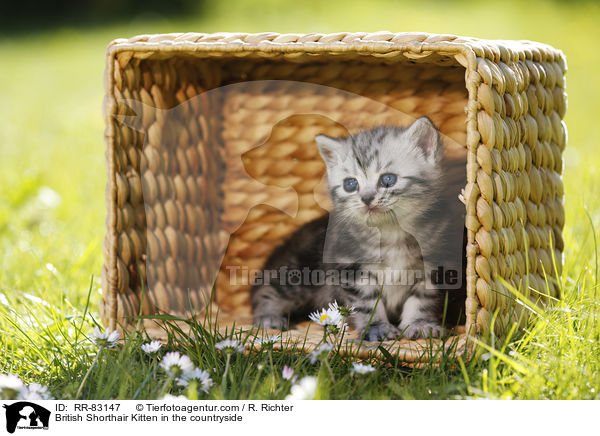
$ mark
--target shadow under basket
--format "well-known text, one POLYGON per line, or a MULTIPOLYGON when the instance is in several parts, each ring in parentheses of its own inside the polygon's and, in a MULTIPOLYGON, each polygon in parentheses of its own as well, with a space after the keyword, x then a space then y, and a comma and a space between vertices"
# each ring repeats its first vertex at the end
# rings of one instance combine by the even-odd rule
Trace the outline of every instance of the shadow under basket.
MULTIPOLYGON (((251 312, 246 272, 260 268, 273 249, 303 224, 326 213, 330 207, 324 178, 325 168, 313 139, 318 133, 336 137, 379 125, 407 126, 419 116, 428 116, 442 133, 446 157, 466 171, 463 214, 466 228, 466 321, 449 340, 390 341, 388 350, 407 363, 421 361, 432 353, 431 344, 463 352, 471 337, 505 333, 514 323, 522 326, 526 314, 515 300, 522 297, 541 301, 558 296, 558 281, 562 262, 564 211, 563 207, 562 156, 566 141, 565 55, 548 45, 526 41, 492 41, 446 35, 380 32, 323 34, 181 34, 147 35, 113 41, 108 47, 105 80, 106 161, 108 180, 106 195, 107 215, 104 251, 102 317, 109 328, 144 326, 151 335, 161 337, 165 332, 153 315, 168 314, 188 320, 194 313, 200 320, 217 321, 219 329, 251 331, 251 312)), ((284 341, 297 341, 309 350, 322 340, 322 327, 306 322, 283 334, 284 341)), ((343 349, 358 350, 356 332, 350 332, 343 349)), ((362 343, 358 354, 379 353, 378 344, 362 343)))

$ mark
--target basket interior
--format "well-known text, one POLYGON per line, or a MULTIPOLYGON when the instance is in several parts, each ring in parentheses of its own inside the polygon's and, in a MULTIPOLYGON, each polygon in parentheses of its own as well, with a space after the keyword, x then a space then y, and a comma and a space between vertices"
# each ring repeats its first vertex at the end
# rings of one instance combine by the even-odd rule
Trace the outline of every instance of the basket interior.
POLYGON ((119 321, 136 314, 167 313, 188 318, 191 311, 201 313, 209 300, 215 302, 223 313, 222 322, 244 324, 250 321, 249 284, 244 284, 244 271, 260 268, 272 250, 303 224, 325 213, 330 208, 324 176, 325 168, 314 142, 315 135, 343 136, 361 129, 384 125, 406 126, 420 116, 427 115, 441 131, 448 161, 463 168, 466 164, 465 108, 468 100, 463 68, 448 58, 395 62, 367 56, 360 57, 304 56, 294 59, 255 55, 242 58, 209 58, 172 55, 165 59, 134 59, 124 67, 116 91, 119 118, 115 125, 115 175, 117 191, 117 266, 119 321))

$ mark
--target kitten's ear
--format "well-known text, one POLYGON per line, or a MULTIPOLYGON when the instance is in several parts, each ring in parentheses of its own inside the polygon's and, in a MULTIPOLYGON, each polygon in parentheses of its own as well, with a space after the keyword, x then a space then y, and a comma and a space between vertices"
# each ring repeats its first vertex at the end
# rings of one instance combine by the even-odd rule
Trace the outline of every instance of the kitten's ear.
POLYGON ((339 162, 342 155, 342 149, 343 145, 342 140, 334 138, 324 135, 320 134, 315 137, 315 140, 319 149, 320 154, 325 162, 327 166, 332 166, 339 162))
POLYGON ((410 140, 418 145, 424 153, 426 158, 432 162, 437 163, 441 161, 443 153, 443 147, 438 130, 433 123, 428 117, 424 116, 417 119, 407 130, 410 140))

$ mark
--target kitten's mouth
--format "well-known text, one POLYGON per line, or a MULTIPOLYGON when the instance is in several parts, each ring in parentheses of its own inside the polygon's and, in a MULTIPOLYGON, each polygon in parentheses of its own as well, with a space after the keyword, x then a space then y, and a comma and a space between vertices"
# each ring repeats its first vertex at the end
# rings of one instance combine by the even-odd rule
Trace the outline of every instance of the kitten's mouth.
POLYGON ((392 210, 386 208, 380 207, 372 207, 365 210, 367 225, 371 226, 394 225, 398 225, 398 221, 395 214, 392 210))
POLYGON ((364 211, 365 209, 365 213, 370 216, 373 215, 379 214, 384 212, 384 209, 378 206, 365 206, 364 211))

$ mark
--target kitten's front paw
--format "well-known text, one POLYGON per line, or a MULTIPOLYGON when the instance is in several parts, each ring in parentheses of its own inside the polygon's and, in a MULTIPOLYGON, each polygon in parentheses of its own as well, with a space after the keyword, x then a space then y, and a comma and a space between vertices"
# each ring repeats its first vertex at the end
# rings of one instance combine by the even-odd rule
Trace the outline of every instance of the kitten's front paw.
POLYGON ((253 321, 254 325, 262 329, 288 330, 289 327, 287 319, 283 317, 270 315, 263 315, 259 316, 255 316, 253 321))
POLYGON ((444 329, 440 324, 433 321, 417 321, 406 325, 402 324, 400 325, 400 329, 402 332, 402 336, 412 340, 422 338, 437 338, 441 337, 444 333, 444 329))
POLYGON ((389 340, 394 339, 400 335, 400 331, 396 327, 391 324, 387 323, 372 323, 367 329, 361 332, 361 337, 363 334, 366 341, 374 341, 389 340))

